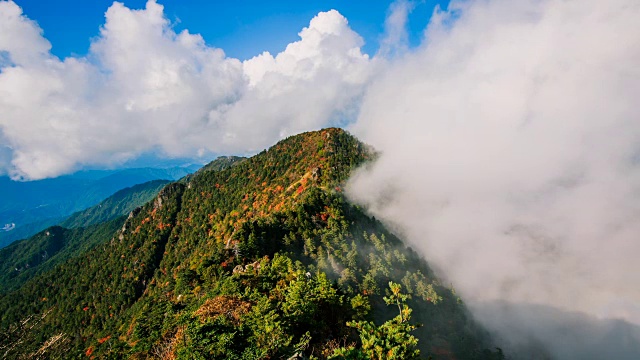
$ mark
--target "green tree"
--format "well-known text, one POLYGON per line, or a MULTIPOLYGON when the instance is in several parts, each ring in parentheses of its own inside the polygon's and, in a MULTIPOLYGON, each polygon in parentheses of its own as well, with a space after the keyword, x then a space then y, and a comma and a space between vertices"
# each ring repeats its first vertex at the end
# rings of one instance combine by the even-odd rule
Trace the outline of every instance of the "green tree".
POLYGON ((346 323, 347 325, 358 330, 361 342, 361 348, 353 346, 336 349, 331 359, 418 359, 421 353, 417 348, 418 339, 409 333, 419 327, 409 323, 412 311, 406 303, 410 296, 402 293, 400 284, 390 282, 389 285, 391 292, 390 296, 383 298, 387 305, 396 305, 399 311, 399 315, 377 327, 372 321, 358 321, 346 323))

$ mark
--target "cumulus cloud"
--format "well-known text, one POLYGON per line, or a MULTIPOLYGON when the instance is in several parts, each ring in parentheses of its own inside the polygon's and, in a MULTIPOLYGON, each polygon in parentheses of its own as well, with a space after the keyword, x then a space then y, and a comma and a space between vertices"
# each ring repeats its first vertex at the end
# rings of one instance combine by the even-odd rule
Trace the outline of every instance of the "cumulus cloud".
POLYGON ((11 61, 16 64, 27 64, 31 61, 47 54, 51 48, 51 44, 41 36, 41 31, 36 23, 22 16, 22 10, 12 2, 0 2, 0 51, 6 52, 11 55, 11 61))
POLYGON ((348 26, 347 19, 334 10, 319 14, 311 20, 310 24, 299 33, 300 40, 288 45, 284 51, 274 56, 267 52, 243 62, 243 69, 249 80, 249 89, 243 98, 230 109, 224 109, 223 113, 215 112, 212 117, 223 119, 230 134, 227 141, 237 146, 246 146, 246 138, 254 139, 259 146, 263 147, 271 145, 275 139, 294 134, 331 125, 342 125, 354 119, 357 113, 359 101, 373 71, 375 63, 359 50, 364 44, 363 39, 348 26))
POLYGON ((600 318, 620 318, 640 325, 640 241, 636 238, 640 232, 640 108, 636 105, 640 87, 640 4, 634 0, 594 1, 527 0, 521 1, 491 0, 483 1, 453 1, 446 12, 436 8, 421 47, 390 64, 384 75, 367 90, 354 132, 383 153, 375 165, 359 173, 350 183, 350 195, 357 201, 367 205, 372 213, 397 227, 415 247, 420 248, 441 275, 472 303, 499 301, 548 305, 558 309, 578 311, 600 318))
POLYGON ((155 152, 168 157, 197 157, 212 153, 253 151, 266 147, 283 136, 333 123, 341 123, 353 116, 369 74, 370 59, 359 51, 364 40, 349 28, 347 20, 335 10, 318 14, 300 34, 301 39, 276 56, 266 53, 244 62, 225 56, 223 50, 207 46, 201 36, 184 31, 176 33, 165 16, 161 5, 150 0, 142 10, 133 10, 116 1, 106 12, 105 21, 87 56, 58 59, 49 52, 51 46, 36 23, 25 17, 14 1, 0 2, 0 70, 0 129, 4 135, 2 146, 10 152, 10 162, 1 162, 3 170, 20 179, 38 179, 60 175, 86 165, 112 166, 137 157, 142 153, 155 152))

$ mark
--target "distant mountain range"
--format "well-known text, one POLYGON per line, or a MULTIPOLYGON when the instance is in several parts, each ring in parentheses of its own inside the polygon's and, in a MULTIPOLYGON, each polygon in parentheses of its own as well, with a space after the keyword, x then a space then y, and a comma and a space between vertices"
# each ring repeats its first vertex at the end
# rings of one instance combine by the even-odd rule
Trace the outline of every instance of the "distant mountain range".
POLYGON ((95 170, 78 172, 74 174, 51 179, 26 182, 13 181, 7 177, 0 177, 0 248, 5 246, 16 240, 28 237, 47 227, 58 223, 75 212, 80 211, 96 204, 118 191, 124 188, 154 180, 176 180, 196 171, 202 166, 190 165, 163 169, 151 168, 136 168, 120 170, 95 170))

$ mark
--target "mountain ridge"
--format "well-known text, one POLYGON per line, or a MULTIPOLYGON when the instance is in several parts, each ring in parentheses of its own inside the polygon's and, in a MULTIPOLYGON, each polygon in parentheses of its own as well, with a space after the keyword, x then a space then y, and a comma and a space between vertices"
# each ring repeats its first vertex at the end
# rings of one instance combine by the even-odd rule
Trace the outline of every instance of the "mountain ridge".
POLYGON ((120 216, 126 215, 136 208, 141 206, 153 199, 162 188, 171 182, 167 180, 154 180, 122 189, 121 189, 98 204, 87 209, 74 213, 57 225, 67 228, 83 227, 109 221, 120 216))
POLYGON ((423 351, 438 358, 500 358, 484 347, 489 344, 486 333, 473 322, 455 294, 439 283, 426 263, 381 224, 345 199, 341 189, 353 169, 374 158, 368 147, 341 129, 332 128, 288 137, 267 150, 222 171, 202 172, 183 182, 168 184, 153 200, 131 214, 121 229, 108 241, 32 280, 21 288, 0 298, 3 328, 8 329, 27 314, 41 314, 40 324, 22 338, 33 339, 33 347, 22 351, 37 351, 57 336, 59 347, 47 347, 48 353, 143 358, 165 349, 172 356, 196 356, 222 358, 288 357, 295 352, 325 358, 339 347, 332 339, 342 338, 358 344, 357 333, 346 325, 348 321, 369 318, 380 322, 390 315, 382 300, 388 281, 402 284, 419 319, 430 321, 416 331, 423 351), (230 317, 220 317, 216 306, 229 307, 230 317))
POLYGON ((154 180, 177 180, 198 169, 200 166, 188 166, 163 169, 147 168, 137 168, 117 170, 98 170, 86 171, 51 179, 26 182, 14 181, 5 176, 0 176, 0 196, 3 200, 0 204, 0 219, 2 225, 14 223, 15 227, 10 231, 0 232, 0 248, 20 239, 24 239, 60 222, 75 212, 80 211, 97 204, 121 189, 154 180))

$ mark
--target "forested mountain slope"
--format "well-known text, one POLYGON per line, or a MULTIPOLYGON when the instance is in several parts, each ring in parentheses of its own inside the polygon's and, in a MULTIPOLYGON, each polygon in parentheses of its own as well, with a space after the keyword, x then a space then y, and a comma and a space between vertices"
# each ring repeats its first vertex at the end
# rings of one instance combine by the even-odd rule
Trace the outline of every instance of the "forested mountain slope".
POLYGON ((154 180, 120 190, 98 204, 85 210, 77 212, 73 214, 59 224, 61 227, 70 228, 84 227, 112 220, 116 218, 127 214, 150 201, 158 194, 161 189, 170 182, 166 180, 154 180))
MULTIPOLYGON (((156 197, 159 192, 170 182, 166 180, 154 180, 120 190, 95 206, 75 213, 57 225, 46 229, 27 239, 15 242, 4 248, 0 249, 0 293, 4 293, 19 286, 37 274, 47 271, 75 256, 112 237, 113 233, 123 225, 127 215, 156 197)), ((244 159, 239 157, 221 157, 204 166, 210 171, 219 171, 232 166, 237 161, 244 159)))
POLYGON ((116 171, 112 170, 106 170, 84 171, 56 178, 33 181, 13 181, 8 177, 0 175, 0 229, 6 224, 16 226, 9 231, 0 231, 0 248, 5 246, 16 240, 27 238, 50 226, 57 224, 73 213, 95 205, 121 189, 154 180, 177 180, 192 172, 198 170, 199 166, 190 166, 161 169, 149 168, 135 168, 116 171))
POLYGON ((15 358, 34 355, 55 358, 133 358, 238 359, 306 357, 359 358, 413 358, 416 340, 422 356, 448 359, 501 358, 502 354, 484 349, 490 346, 485 332, 470 319, 464 306, 451 290, 441 285, 423 260, 374 219, 346 200, 341 187, 353 169, 373 156, 368 148, 341 129, 327 129, 291 137, 256 155, 222 171, 203 171, 182 182, 167 185, 152 202, 131 213, 125 224, 110 239, 38 276, 0 298, 2 335, 0 350, 15 358), (413 310, 406 309, 404 293, 411 296, 407 303, 413 310), (394 306, 388 307, 383 300, 384 295, 394 306), (410 332, 416 322, 425 325, 410 332))
POLYGON ((216 159, 212 161, 198 170, 196 174, 209 171, 220 171, 235 166, 246 159, 245 157, 233 156, 221 156, 216 159))
POLYGON ((68 260, 90 249, 97 244, 102 243, 110 239, 113 235, 123 224, 125 217, 121 217, 107 222, 86 227, 71 229, 54 226, 46 229, 28 239, 17 241, 4 248, 0 249, 0 294, 4 294, 11 290, 21 286, 30 279, 39 274, 45 273, 68 260))
POLYGON ((164 180, 155 180, 123 189, 117 192, 94 207, 75 213, 58 225, 50 227, 27 239, 17 241, 4 248, 0 249, 0 293, 4 293, 20 285, 37 274, 47 271, 73 257, 112 237, 113 233, 123 225, 127 214, 154 198, 163 187, 170 182, 164 180))

